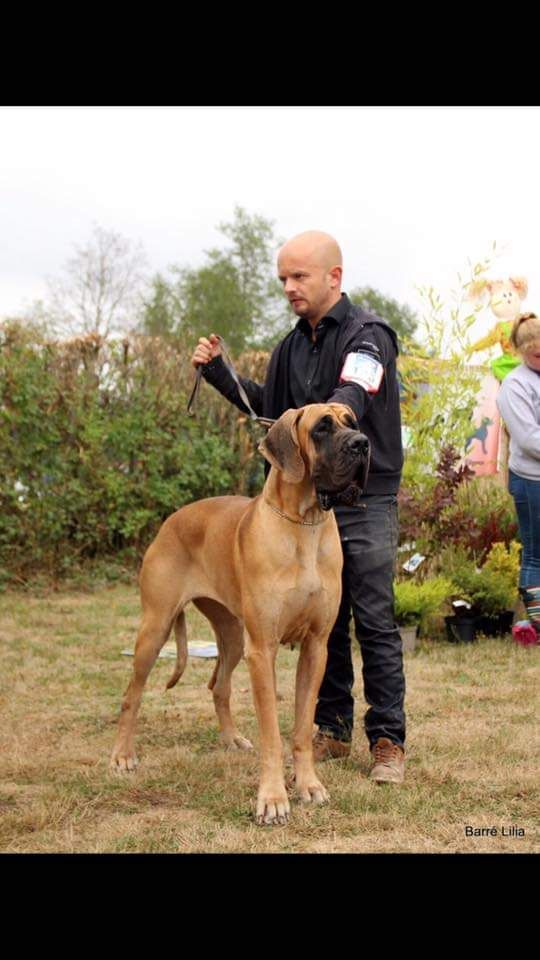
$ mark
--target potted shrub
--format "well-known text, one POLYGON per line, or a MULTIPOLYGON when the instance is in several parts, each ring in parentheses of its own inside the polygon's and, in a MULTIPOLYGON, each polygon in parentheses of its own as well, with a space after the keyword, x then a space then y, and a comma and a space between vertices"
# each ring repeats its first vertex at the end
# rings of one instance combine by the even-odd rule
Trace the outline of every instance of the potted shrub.
POLYGON ((481 566, 496 541, 510 545, 517 533, 517 521, 513 499, 506 488, 493 476, 471 477, 469 467, 456 467, 460 457, 459 452, 444 448, 441 452, 436 474, 438 479, 430 489, 421 483, 412 486, 402 485, 399 492, 400 512, 400 533, 401 551, 407 546, 430 558, 431 572, 438 569, 446 576, 447 572, 445 565, 441 569, 438 563, 441 554, 451 547, 463 550, 481 566))
POLYGON ((421 606, 419 584, 413 581, 399 581, 394 584, 394 615, 402 639, 403 651, 411 651, 415 649, 420 619, 421 606))
POLYGON ((489 572, 503 581, 507 588, 507 592, 503 599, 506 605, 506 609, 501 609, 491 618, 496 621, 491 627, 486 621, 483 631, 489 635, 503 635, 511 632, 515 611, 514 609, 517 597, 520 567, 521 545, 516 541, 512 541, 507 549, 503 542, 495 542, 491 548, 482 569, 489 572))
POLYGON ((451 593, 453 588, 451 581, 444 577, 432 577, 420 582, 409 580, 403 580, 394 583, 394 612, 403 642, 403 650, 409 652, 415 649, 417 637, 420 629, 424 627, 429 617, 438 611, 451 593))
POLYGON ((452 642, 472 642, 480 631, 492 637, 510 632, 514 613, 513 607, 516 600, 519 569, 519 545, 514 542, 507 549, 503 543, 494 543, 481 569, 462 551, 454 551, 453 555, 447 555, 447 568, 454 584, 454 616, 445 618, 448 638, 452 642), (456 610, 456 602, 463 604, 456 610))

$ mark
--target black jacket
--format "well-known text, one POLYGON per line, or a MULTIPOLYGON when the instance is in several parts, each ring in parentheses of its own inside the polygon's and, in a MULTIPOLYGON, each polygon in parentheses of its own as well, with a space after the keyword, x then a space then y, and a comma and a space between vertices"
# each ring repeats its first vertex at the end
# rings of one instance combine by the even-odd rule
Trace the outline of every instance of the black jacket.
MULTIPOLYGON (((391 327, 382 319, 366 312, 343 295, 332 335, 321 339, 320 369, 324 375, 319 381, 316 395, 306 393, 305 403, 324 402, 339 402, 349 405, 355 413, 361 429, 371 442, 371 459, 366 494, 395 494, 398 490, 403 462, 399 398, 396 364, 398 349, 397 336, 391 327), (347 355, 354 352, 368 353, 380 362, 384 368, 383 380, 377 393, 371 394, 355 382, 340 382, 340 377, 347 355)), ((290 385, 290 359, 295 336, 303 336, 300 322, 274 349, 269 362, 264 387, 244 377, 239 377, 256 415, 277 419, 285 410, 298 405, 293 402, 290 385)), ((239 395, 237 386, 221 358, 217 357, 201 368, 204 378, 231 402, 244 412, 248 412, 239 395)), ((332 311, 327 315, 332 319, 332 311)))

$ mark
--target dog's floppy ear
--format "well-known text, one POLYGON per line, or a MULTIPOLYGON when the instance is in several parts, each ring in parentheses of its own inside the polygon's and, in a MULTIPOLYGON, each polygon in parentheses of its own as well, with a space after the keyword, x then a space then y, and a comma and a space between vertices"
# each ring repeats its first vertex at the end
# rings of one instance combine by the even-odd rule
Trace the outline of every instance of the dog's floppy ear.
POLYGON ((290 483, 300 483, 305 475, 305 465, 301 455, 297 431, 297 425, 302 413, 302 409, 291 409, 286 410, 270 429, 263 441, 259 445, 258 449, 271 465, 282 472, 285 480, 290 483))

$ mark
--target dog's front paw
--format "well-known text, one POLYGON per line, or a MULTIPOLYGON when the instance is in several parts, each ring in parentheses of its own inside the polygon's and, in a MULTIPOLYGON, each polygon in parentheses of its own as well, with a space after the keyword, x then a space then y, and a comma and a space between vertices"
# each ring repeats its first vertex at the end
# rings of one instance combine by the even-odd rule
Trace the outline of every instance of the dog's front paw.
POLYGON ((315 777, 301 781, 297 777, 295 783, 296 791, 302 803, 307 803, 322 804, 328 802, 330 798, 329 794, 323 784, 315 777))
POLYGON ((126 773, 134 771, 138 765, 139 762, 133 750, 127 750, 120 747, 114 749, 109 766, 110 771, 116 773, 126 773))
POLYGON ((229 737, 222 735, 221 739, 223 745, 226 749, 253 750, 253 745, 250 740, 237 733, 229 737))
POLYGON ((257 824, 261 826, 268 825, 283 825, 288 822, 290 811, 290 805, 284 785, 277 789, 270 789, 260 788, 257 800, 257 806, 255 819, 257 824))

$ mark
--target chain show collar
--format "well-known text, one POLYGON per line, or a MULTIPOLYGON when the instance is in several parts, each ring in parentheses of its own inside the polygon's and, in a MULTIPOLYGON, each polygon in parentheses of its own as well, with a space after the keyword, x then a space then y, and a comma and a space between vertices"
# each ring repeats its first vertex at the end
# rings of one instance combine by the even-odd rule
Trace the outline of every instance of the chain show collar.
POLYGON ((263 497, 264 501, 269 507, 271 510, 281 517, 291 522, 296 524, 303 525, 315 526, 325 522, 328 518, 328 514, 320 519, 315 521, 299 520, 293 518, 289 516, 281 511, 276 507, 269 502, 266 497, 263 497))

